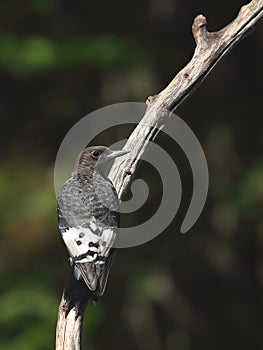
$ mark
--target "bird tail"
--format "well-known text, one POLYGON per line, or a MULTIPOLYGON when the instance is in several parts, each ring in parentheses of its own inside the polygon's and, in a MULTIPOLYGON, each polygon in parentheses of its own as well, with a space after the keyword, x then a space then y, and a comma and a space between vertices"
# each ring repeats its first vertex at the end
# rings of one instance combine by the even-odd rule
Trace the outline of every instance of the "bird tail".
POLYGON ((75 279, 83 282, 84 281, 92 296, 101 296, 104 294, 107 283, 108 278, 110 269, 115 255, 115 250, 111 248, 109 255, 103 263, 99 264, 95 264, 94 262, 84 263, 76 263, 74 267, 74 273, 75 279))
POLYGON ((104 294, 106 287, 110 270, 112 265, 113 259, 115 255, 116 251, 113 249, 111 249, 110 253, 105 263, 106 264, 103 264, 99 273, 99 279, 97 288, 98 292, 98 295, 101 296, 104 294))
MULTIPOLYGON (((89 290, 86 285, 83 279, 77 280, 74 275, 73 269, 71 269, 71 272, 65 288, 64 291, 64 298, 66 302, 65 305, 66 311, 66 315, 74 308, 80 312, 87 303, 90 298, 94 301, 98 301, 96 295, 89 290)), ((76 317, 81 316, 78 313, 76 317)))

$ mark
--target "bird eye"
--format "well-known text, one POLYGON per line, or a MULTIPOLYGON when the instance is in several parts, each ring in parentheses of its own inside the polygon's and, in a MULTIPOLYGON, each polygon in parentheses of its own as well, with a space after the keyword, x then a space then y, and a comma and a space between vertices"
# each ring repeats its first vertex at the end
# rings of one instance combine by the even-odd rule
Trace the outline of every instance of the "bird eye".
POLYGON ((96 150, 92 152, 92 156, 95 158, 98 158, 100 154, 100 152, 96 150))

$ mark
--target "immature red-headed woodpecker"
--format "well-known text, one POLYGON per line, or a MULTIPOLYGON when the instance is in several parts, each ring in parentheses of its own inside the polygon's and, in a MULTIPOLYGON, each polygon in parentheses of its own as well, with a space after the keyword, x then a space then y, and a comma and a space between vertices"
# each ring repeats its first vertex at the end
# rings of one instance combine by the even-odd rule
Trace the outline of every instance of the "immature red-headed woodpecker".
POLYGON ((113 246, 119 226, 119 203, 116 191, 112 183, 103 173, 103 165, 110 160, 128 153, 127 151, 115 151, 103 146, 96 146, 84 149, 79 156, 76 162, 75 168, 70 179, 66 181, 59 191, 58 198, 57 209, 59 228, 70 257, 69 260, 74 269, 74 275, 77 280, 83 279, 91 294, 95 299, 104 293, 109 272, 115 252, 113 246))

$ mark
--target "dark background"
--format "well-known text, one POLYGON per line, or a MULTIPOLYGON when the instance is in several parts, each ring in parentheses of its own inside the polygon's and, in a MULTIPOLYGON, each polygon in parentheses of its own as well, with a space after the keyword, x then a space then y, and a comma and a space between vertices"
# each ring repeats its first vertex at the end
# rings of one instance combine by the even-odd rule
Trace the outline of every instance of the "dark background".
MULTIPOLYGON (((93 1, 16 0, 0 2, 0 92, 1 129, 0 200, 1 204, 0 305, 0 348, 4 350, 53 350, 57 309, 69 266, 56 221, 56 201, 53 188, 53 167, 58 148, 68 130, 82 117, 94 110, 110 104, 129 101, 145 101, 147 96, 159 92, 188 61, 193 53, 194 43, 191 34, 191 25, 194 17, 201 12, 208 17, 208 30, 218 30, 234 19, 243 1, 174 0, 93 1)), ((258 25, 255 32, 248 37, 221 62, 197 91, 177 112, 190 126, 198 138, 206 154, 210 176, 209 194, 203 213, 193 228, 185 235, 180 235, 179 230, 191 195, 191 175, 189 165, 178 146, 161 135, 156 139, 175 159, 185 186, 184 200, 175 220, 162 235, 147 244, 133 248, 120 250, 113 266, 107 292, 97 306, 89 305, 83 331, 84 349, 171 350, 222 350, 245 349, 255 350, 263 348, 263 245, 262 74, 263 27, 258 25)), ((143 165, 139 172, 146 180, 151 177, 153 206, 162 189, 157 175, 152 177, 151 168, 143 165)), ((103 138, 104 145, 116 142, 116 131, 103 138)), ((123 218, 123 223, 141 221, 139 213, 123 218)), ((144 213, 150 212, 152 208, 148 201, 144 213)))

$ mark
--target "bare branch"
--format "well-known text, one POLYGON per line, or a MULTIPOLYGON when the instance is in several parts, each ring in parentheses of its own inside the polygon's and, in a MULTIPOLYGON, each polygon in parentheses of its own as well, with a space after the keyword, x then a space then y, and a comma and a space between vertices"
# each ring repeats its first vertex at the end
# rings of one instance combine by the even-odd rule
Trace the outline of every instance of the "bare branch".
POLYGON ((56 334, 57 332, 56 345, 56 349, 59 350, 72 350, 72 349, 76 350, 80 349, 80 339, 82 324, 83 315, 76 318, 77 310, 72 309, 67 316, 65 310, 65 306, 66 302, 64 292, 62 298, 59 308, 57 325, 56 334))
MULTIPOLYGON (((195 19, 192 28, 193 35, 196 43, 196 48, 193 56, 190 62, 180 71, 166 88, 157 95, 148 97, 146 104, 147 106, 146 111, 141 121, 130 136, 124 148, 131 152, 125 157, 117 158, 110 172, 110 176, 121 198, 126 191, 135 172, 139 161, 146 149, 149 143, 156 134, 156 127, 160 128, 167 120, 171 111, 175 109, 192 94, 218 62, 253 29, 253 26, 263 17, 263 0, 252 0, 250 3, 242 7, 237 17, 229 25, 217 32, 208 32, 206 28, 207 21, 203 15, 198 15, 195 19)), ((80 350, 80 337, 84 311, 87 300, 77 303, 69 310, 68 304, 72 297, 78 289, 78 286, 73 283, 70 288, 66 287, 59 307, 57 327, 56 350, 80 350)))
POLYGON ((61 301, 59 306, 56 333, 56 350, 81 350, 81 334, 82 326, 86 305, 88 301, 89 297, 88 291, 86 285, 82 280, 78 281, 75 278, 72 271, 63 293, 61 301))
POLYGON ((156 136, 156 131, 154 128, 161 128, 167 120, 170 114, 169 112, 173 111, 194 92, 218 62, 237 44, 247 35, 250 33, 254 26, 263 17, 263 0, 253 0, 241 8, 237 17, 228 25, 224 28, 216 32, 208 32, 206 27, 207 21, 203 15, 198 15, 193 22, 192 29, 193 35, 196 43, 196 47, 192 59, 175 77, 168 86, 157 95, 148 97, 146 103, 147 107, 144 115, 140 122, 130 136, 126 143, 124 149, 130 151, 129 155, 116 159, 109 176, 113 182, 121 199, 125 193, 134 175, 140 159, 152 138, 156 136))

